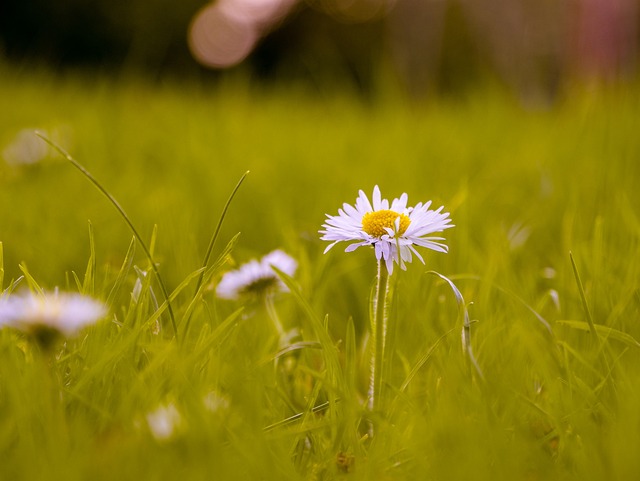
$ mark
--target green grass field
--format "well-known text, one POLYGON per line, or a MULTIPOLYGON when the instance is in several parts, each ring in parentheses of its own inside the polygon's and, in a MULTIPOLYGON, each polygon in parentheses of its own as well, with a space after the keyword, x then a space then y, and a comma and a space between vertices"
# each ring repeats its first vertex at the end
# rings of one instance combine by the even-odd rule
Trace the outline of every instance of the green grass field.
POLYGON ((12 291, 12 281, 29 274, 14 288, 79 291, 109 303, 109 317, 63 343, 45 363, 27 339, 13 329, 0 329, 0 479, 95 480, 137 479, 356 480, 630 480, 640 476, 640 116, 640 87, 577 89, 550 108, 524 109, 512 97, 487 89, 462 99, 413 104, 391 89, 367 102, 350 93, 260 88, 240 79, 209 87, 186 84, 151 86, 136 80, 109 81, 77 77, 64 78, 0 67, 0 148, 7 149, 22 129, 39 130, 60 144, 116 198, 150 250, 168 291, 172 292, 177 338, 156 276, 146 275, 137 298, 131 297, 138 278, 152 266, 117 210, 73 165, 52 149, 34 165, 0 165, 1 290, 12 291), (389 398, 383 413, 365 409, 369 360, 365 346, 376 261, 365 247, 348 254, 338 245, 327 254, 318 232, 327 214, 335 215, 344 202, 352 204, 361 188, 369 195, 377 183, 387 199, 408 192, 410 204, 430 200, 450 213, 456 227, 446 231, 448 255, 422 249, 426 266, 414 260, 405 273, 397 270, 390 330, 395 347, 385 382, 389 398), (282 353, 268 315, 258 303, 216 299, 214 289, 222 273, 279 247, 299 261, 291 292, 276 299, 275 308, 286 329, 300 328, 303 342, 282 353), (471 320, 470 341, 482 375, 475 371, 462 347, 463 317, 451 287, 427 271, 436 271, 454 281, 462 294, 471 320), (250 171, 231 202, 212 252, 203 289, 194 297, 199 271, 227 199, 244 172, 250 171), (176 421, 170 436, 153 435, 147 415, 170 405, 176 421), (583 288, 582 296, 570 252, 583 288))

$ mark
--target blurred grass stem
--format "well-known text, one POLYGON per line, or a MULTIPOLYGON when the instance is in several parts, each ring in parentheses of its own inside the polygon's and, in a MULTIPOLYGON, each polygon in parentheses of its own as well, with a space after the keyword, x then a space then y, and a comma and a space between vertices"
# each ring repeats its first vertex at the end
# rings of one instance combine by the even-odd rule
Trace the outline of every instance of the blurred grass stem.
POLYGON ((276 310, 274 302, 274 297, 272 293, 265 293, 264 298, 265 309, 275 328, 278 334, 279 344, 285 339, 286 334, 276 310))

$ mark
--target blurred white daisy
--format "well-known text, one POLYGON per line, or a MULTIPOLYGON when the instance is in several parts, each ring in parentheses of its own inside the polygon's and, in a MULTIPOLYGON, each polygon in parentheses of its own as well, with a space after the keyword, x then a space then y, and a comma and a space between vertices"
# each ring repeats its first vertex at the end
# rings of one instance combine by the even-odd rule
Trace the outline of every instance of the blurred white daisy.
POLYGON ((182 418, 179 411, 173 403, 160 406, 152 412, 147 413, 146 418, 147 424, 152 435, 158 441, 165 441, 172 438, 177 429, 182 425, 182 418))
POLYGON ((68 150, 71 144, 71 131, 68 126, 62 125, 56 128, 50 129, 34 129, 26 128, 18 132, 9 144, 5 146, 2 152, 2 156, 7 164, 15 166, 37 164, 53 154, 54 150, 43 140, 36 135, 36 131, 45 137, 68 150))
POLYGON ((350 252, 361 246, 373 245, 376 259, 384 261, 390 275, 393 271, 395 261, 402 269, 406 269, 405 262, 411 262, 413 253, 424 263, 423 259, 414 246, 420 246, 444 253, 448 252, 448 247, 439 241, 446 240, 441 237, 427 237, 428 235, 453 227, 448 213, 442 213, 443 207, 430 211, 431 202, 419 203, 413 207, 407 207, 408 195, 404 193, 390 203, 387 199, 382 199, 379 187, 375 185, 373 192, 372 202, 370 202, 366 194, 361 190, 354 206, 345 203, 336 216, 327 215, 327 220, 320 232, 322 240, 334 241, 325 249, 325 253, 337 243, 344 241, 353 241, 345 250, 350 252))
POLYGON ((0 298, 0 327, 4 326, 13 327, 42 340, 60 333, 68 338, 87 325, 95 323, 106 315, 107 309, 102 303, 93 298, 79 294, 67 293, 60 293, 56 291, 51 294, 35 294, 30 292, 22 294, 14 294, 0 298))
POLYGON ((237 299, 243 296, 261 296, 270 292, 288 290, 277 275, 272 266, 292 277, 297 269, 297 262, 281 250, 275 250, 258 260, 252 260, 244 264, 236 270, 225 273, 216 288, 216 293, 218 297, 226 299, 237 299))
POLYGON ((203 403, 206 409, 211 412, 222 412, 228 409, 230 405, 230 402, 227 396, 221 394, 216 391, 212 391, 203 398, 203 403))

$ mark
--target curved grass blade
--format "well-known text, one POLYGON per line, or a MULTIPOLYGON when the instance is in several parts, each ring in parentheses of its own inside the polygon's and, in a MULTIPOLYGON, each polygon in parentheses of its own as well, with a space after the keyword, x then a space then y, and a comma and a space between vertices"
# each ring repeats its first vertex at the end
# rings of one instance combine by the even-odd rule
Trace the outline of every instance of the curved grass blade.
POLYGON ((203 270, 198 281, 199 285, 182 318, 183 330, 184 337, 186 337, 189 331, 192 313, 206 286, 206 283, 211 277, 224 263, 226 258, 230 253, 237 242, 237 241, 241 233, 238 233, 229 241, 215 262, 208 268, 203 267, 203 270))
MULTIPOLYGON (((84 292, 83 285, 75 271, 71 271, 71 274, 73 278, 76 285, 76 289, 81 293, 84 294, 84 292)), ((68 279, 67 282, 67 288, 70 288, 68 279)))
POLYGON ((436 341, 422 357, 418 361, 411 370, 407 376, 405 380, 399 389, 400 392, 404 392, 412 380, 422 367, 429 359, 432 355, 443 339, 456 329, 454 327, 439 337, 436 341))
POLYGON ((118 212, 140 244, 151 265, 159 284, 167 306, 175 337, 178 338, 178 332, 174 314, 167 289, 157 266, 149 249, 130 219, 124 210, 117 201, 102 185, 96 178, 67 152, 59 146, 37 131, 36 135, 56 150, 61 155, 64 157, 78 170, 105 196, 118 212))
MULTIPOLYGON (((489 285, 493 287, 497 290, 509 296, 517 301, 524 306, 527 310, 533 314, 536 318, 545 328, 552 339, 556 338, 549 322, 521 297, 515 293, 489 280, 489 285)), ((475 275, 458 275, 456 276, 452 276, 453 279, 467 279, 486 282, 481 276, 475 275)))
MULTIPOLYGON (((247 170, 241 177, 232 191, 224 207, 207 249, 201 268, 206 269, 221 228, 223 222, 229 207, 232 201, 244 180, 249 173, 247 170)), ((195 299, 203 281, 204 275, 204 269, 197 282, 193 297, 195 299)))
MULTIPOLYGON (((270 425, 266 426, 264 429, 265 432, 268 432, 280 427, 286 426, 295 422, 299 420, 308 413, 306 412, 302 412, 293 415, 289 417, 270 425)), ((330 407, 330 403, 331 402, 327 401, 315 406, 310 410, 314 414, 325 410, 330 407)))
POLYGON ((321 350, 322 347, 320 343, 315 341, 302 341, 292 344, 288 345, 281 349, 274 355, 270 357, 262 362, 263 364, 267 364, 272 362, 289 353, 300 350, 307 349, 314 349, 321 350))
POLYGON ((135 237, 133 237, 131 241, 128 249, 119 272, 113 286, 110 291, 106 302, 107 306, 111 307, 113 302, 116 295, 123 283, 128 273, 131 268, 133 262, 135 250, 135 237))
POLYGON ((90 255, 85 273, 84 280, 82 287, 82 294, 93 296, 95 291, 96 256, 94 231, 92 223, 88 220, 89 237, 90 255))
POLYGON ((354 321, 352 317, 349 317, 346 328, 345 345, 345 372, 344 374, 346 383, 345 384, 345 391, 352 400, 356 395, 357 377, 357 356, 356 337, 354 321))
MULTIPOLYGON (((311 329, 321 346, 324 365, 324 377, 319 384, 326 388, 326 393, 329 399, 329 406, 327 419, 339 419, 337 404, 340 396, 335 393, 340 392, 345 384, 344 376, 338 355, 338 351, 330 336, 326 326, 329 317, 325 315, 324 322, 321 321, 307 300, 302 294, 300 287, 291 276, 272 266, 273 270, 288 288, 298 304, 306 314, 311 325, 311 329)), ((336 430, 336 425, 332 423, 332 429, 336 430)))
POLYGON ((24 279, 24 276, 20 276, 16 279, 11 281, 5 290, 1 292, 0 296, 6 296, 12 293, 24 279))
POLYGON ((435 271, 428 271, 428 273, 436 276, 445 281, 451 288, 457 300, 459 316, 462 320, 463 327, 462 332, 462 341, 463 351, 466 353, 481 379, 484 378, 481 370, 473 353, 470 335, 470 321, 468 311, 463 296, 455 284, 447 277, 435 271))
POLYGON ((171 294, 167 296, 165 300, 158 308, 145 322, 146 325, 150 325, 154 323, 160 317, 164 310, 170 308, 171 303, 188 284, 195 278, 202 273, 202 268, 193 272, 186 277, 174 290, 171 294))
POLYGON ((23 273, 29 287, 33 291, 37 292, 40 296, 44 296, 44 291, 39 285, 36 280, 32 277, 24 263, 19 264, 20 269, 23 273))
POLYGON ((189 362, 195 363, 204 354, 210 352, 211 348, 232 325, 237 322, 238 319, 244 310, 244 307, 241 307, 232 313, 222 322, 215 329, 203 345, 199 346, 191 353, 189 362))
POLYGON ((596 324, 590 324, 584 321, 570 320, 558 320, 556 323, 566 325, 574 329, 591 332, 595 331, 599 335, 606 339, 613 339, 635 348, 640 348, 640 343, 632 336, 626 333, 604 325, 596 324))
POLYGON ((343 386, 342 372, 338 356, 337 350, 326 329, 323 323, 319 318, 307 300, 303 296, 297 283, 287 274, 273 266, 272 268, 290 291, 299 305, 307 315, 311 323, 312 330, 320 343, 324 354, 326 365, 325 367, 334 378, 336 382, 336 387, 343 386))
MULTIPOLYGON (((198 302, 198 299, 201 299, 202 293, 206 287, 206 283, 202 283, 199 287, 195 297, 192 298, 187 307, 181 321, 184 326, 184 331, 185 337, 189 329, 189 325, 191 318, 193 312, 198 302)), ((210 267, 202 272, 201 272, 204 267, 195 272, 200 275, 201 278, 205 279, 209 279, 212 275, 215 270, 215 267, 210 267)))
POLYGON ((589 330, 594 337, 597 337, 597 334, 594 322, 590 312, 582 282, 575 261, 571 252, 569 254, 574 274, 579 291, 582 303, 587 319, 589 330))

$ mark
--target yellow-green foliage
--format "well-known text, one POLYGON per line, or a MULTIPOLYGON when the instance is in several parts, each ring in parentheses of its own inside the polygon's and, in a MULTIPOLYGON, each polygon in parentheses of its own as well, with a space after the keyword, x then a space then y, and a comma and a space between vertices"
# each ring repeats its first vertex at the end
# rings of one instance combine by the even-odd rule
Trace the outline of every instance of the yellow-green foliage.
POLYGON ((43 361, 24 338, 9 329, 0 329, 0 479, 60 480, 180 479, 545 480, 635 479, 640 473, 640 213, 640 124, 640 90, 636 87, 578 91, 553 105, 526 109, 504 95, 486 90, 464 100, 414 103, 392 92, 366 102, 349 94, 262 89, 243 80, 215 85, 149 85, 133 79, 110 81, 56 77, 1 68, 0 75, 0 148, 5 149, 24 128, 50 134, 115 197, 150 248, 173 301, 179 337, 176 342, 160 288, 140 245, 113 206, 73 166, 53 150, 36 165, 0 165, 0 248, 4 289, 26 271, 45 289, 82 290, 110 303, 111 317, 61 346, 56 356, 43 361), (398 277, 391 320, 396 349, 389 377, 390 409, 375 419, 374 439, 367 439, 365 400, 369 361, 364 347, 375 259, 365 248, 348 254, 336 247, 326 255, 318 234, 325 213, 335 214, 343 202, 353 203, 360 188, 369 194, 376 183, 388 198, 408 192, 410 202, 432 200, 450 212, 456 227, 446 232, 449 254, 425 252, 426 267, 415 261, 398 277), (224 270, 280 247, 300 261, 291 292, 274 306, 286 328, 300 328, 304 342, 289 352, 280 352, 272 324, 259 305, 214 299, 213 287, 224 270), (472 369, 461 345, 462 321, 452 289, 428 270, 438 271, 455 282, 468 306, 472 347, 483 377, 472 369), (230 206, 205 275, 205 286, 191 306, 202 261, 223 207, 239 177, 251 170, 230 206), (171 439, 155 439, 147 426, 147 414, 173 404, 181 419, 171 439), (568 253, 572 252, 583 289, 584 300, 568 253), (137 301, 131 295, 138 277, 142 280, 137 301))

